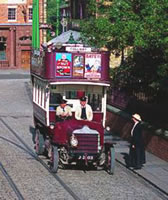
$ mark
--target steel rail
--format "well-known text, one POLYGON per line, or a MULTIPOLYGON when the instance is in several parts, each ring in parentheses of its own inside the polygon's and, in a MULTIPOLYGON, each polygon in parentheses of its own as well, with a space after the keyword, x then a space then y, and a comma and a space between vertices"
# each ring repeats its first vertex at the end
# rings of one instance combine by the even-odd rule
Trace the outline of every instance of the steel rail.
POLYGON ((16 185, 13 181, 12 179, 5 169, 1 162, 0 163, 0 170, 5 177, 11 187, 15 193, 19 200, 24 200, 24 198, 19 190, 16 185))
POLYGON ((50 173, 60 184, 74 199, 75 200, 81 200, 70 188, 57 174, 52 173, 52 172, 48 166, 43 160, 39 158, 37 154, 24 142, 12 128, 1 118, 0 119, 0 120, 8 129, 24 146, 27 150, 28 153, 34 158, 38 161, 39 161, 41 165, 47 169, 47 171, 51 172, 50 173))

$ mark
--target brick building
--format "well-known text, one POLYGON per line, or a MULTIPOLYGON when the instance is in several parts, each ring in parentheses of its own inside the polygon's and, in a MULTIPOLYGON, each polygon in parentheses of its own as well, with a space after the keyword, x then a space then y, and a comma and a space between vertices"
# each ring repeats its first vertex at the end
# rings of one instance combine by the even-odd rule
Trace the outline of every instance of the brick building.
MULTIPOLYGON (((32 2, 34 0, 0 0, 0 68, 21 68, 25 69, 30 67, 30 56, 31 52, 32 34, 32 11, 33 13, 32 2)), ((44 0, 39 0, 39 4, 40 20, 41 23, 44 23, 44 3, 43 5, 44 0)), ((42 31, 41 29, 40 34, 41 42, 44 42, 42 38, 43 29, 42 31)))

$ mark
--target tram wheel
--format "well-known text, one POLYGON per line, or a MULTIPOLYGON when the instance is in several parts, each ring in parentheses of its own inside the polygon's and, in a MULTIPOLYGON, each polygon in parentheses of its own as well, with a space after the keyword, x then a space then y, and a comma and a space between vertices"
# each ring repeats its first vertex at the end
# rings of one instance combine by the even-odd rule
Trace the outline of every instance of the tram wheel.
POLYGON ((40 130, 37 128, 35 131, 35 135, 36 133, 35 138, 35 150, 38 155, 43 155, 44 151, 44 138, 43 134, 41 134, 40 130))
POLYGON ((107 156, 106 154, 107 158, 106 163, 107 172, 111 175, 114 174, 115 162, 115 154, 114 147, 110 147, 107 152, 107 156))
POLYGON ((50 167, 52 172, 55 173, 57 173, 58 169, 59 159, 58 147, 57 146, 53 146, 52 149, 51 159, 51 163, 50 167))

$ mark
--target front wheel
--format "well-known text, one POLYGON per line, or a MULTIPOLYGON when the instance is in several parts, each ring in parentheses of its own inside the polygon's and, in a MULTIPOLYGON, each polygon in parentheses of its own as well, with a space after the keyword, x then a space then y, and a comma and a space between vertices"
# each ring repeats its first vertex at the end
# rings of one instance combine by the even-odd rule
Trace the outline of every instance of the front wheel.
POLYGON ((43 155, 44 151, 44 136, 43 135, 38 128, 36 128, 35 133, 35 150, 38 155, 43 155))
POLYGON ((107 170, 110 175, 114 174, 115 162, 115 152, 114 147, 110 147, 107 152, 106 159, 106 166, 107 170))
POLYGON ((53 173, 57 173, 58 169, 59 159, 58 147, 57 146, 53 146, 52 148, 51 159, 51 167, 50 165, 51 170, 53 173))

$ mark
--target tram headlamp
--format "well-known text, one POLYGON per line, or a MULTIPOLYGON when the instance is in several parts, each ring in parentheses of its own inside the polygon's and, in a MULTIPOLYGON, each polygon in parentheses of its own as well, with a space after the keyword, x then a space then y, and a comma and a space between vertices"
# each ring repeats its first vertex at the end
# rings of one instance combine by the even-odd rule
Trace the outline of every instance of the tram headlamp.
POLYGON ((72 147, 77 147, 78 143, 78 141, 74 134, 73 133, 70 139, 70 143, 72 147))
POLYGON ((54 123, 50 123, 50 129, 54 129, 55 126, 54 123))
POLYGON ((54 125, 50 125, 50 129, 54 129, 54 125))
POLYGON ((108 125, 106 128, 107 131, 110 131, 110 127, 108 125))

